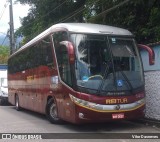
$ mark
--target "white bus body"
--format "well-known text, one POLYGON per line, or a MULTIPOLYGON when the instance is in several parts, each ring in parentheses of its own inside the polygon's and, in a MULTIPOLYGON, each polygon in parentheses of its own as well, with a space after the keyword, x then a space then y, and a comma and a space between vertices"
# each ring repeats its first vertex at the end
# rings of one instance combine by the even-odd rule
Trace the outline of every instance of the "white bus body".
POLYGON ((1 69, 0 67, 0 105, 5 104, 8 102, 8 86, 7 73, 7 69, 3 69, 5 68, 1 69))

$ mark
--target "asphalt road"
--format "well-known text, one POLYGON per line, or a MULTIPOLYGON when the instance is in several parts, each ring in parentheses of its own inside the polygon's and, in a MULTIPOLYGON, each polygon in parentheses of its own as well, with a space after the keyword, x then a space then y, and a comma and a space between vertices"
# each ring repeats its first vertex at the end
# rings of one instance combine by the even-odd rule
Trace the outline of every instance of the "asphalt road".
MULTIPOLYGON (((58 134, 54 135, 52 137, 53 139, 41 140, 23 140, 24 141, 29 141, 27 142, 34 141, 38 141, 36 142, 43 141, 50 141, 63 142, 65 141, 70 142, 74 141, 78 142, 85 141, 100 142, 102 141, 107 142, 125 142, 136 141, 132 139, 125 139, 125 137, 121 139, 117 138, 121 135, 126 135, 123 133, 130 133, 129 137, 130 136, 135 136, 135 133, 138 134, 142 133, 147 135, 152 133, 152 135, 156 135, 153 133, 160 133, 160 127, 155 125, 148 124, 135 121, 110 122, 102 123, 97 123, 78 125, 74 125, 66 122, 66 123, 60 125, 52 124, 47 120, 45 116, 37 113, 26 110, 18 111, 16 111, 14 106, 0 106, 0 133, 25 133, 23 134, 30 133, 56 133, 58 134), (104 133, 117 139, 103 139, 98 135, 96 136, 96 134, 104 134, 104 133), (89 139, 81 139, 81 134, 83 133, 91 133, 87 138, 89 139), (71 135, 71 139, 66 138, 65 132, 66 133, 70 133, 67 135, 71 135), (54 136, 58 139, 54 139, 54 136)), ((140 142, 147 141, 149 142, 152 141, 158 142, 160 140, 160 136, 159 135, 159 139, 137 139, 135 140, 140 142)), ((11 142, 16 141, 23 141, 21 140, 8 140, 9 141, 11 142)), ((7 141, 7 140, 1 140, 0 141, 7 141)))

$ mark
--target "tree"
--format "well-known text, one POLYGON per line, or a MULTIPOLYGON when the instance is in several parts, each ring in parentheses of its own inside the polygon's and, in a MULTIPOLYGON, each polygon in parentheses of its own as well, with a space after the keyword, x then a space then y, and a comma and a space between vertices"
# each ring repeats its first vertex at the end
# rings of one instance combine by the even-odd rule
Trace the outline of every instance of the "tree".
POLYGON ((141 43, 146 43, 155 42, 160 40, 160 1, 158 0, 53 0, 16 0, 22 4, 27 4, 31 5, 30 13, 25 17, 21 19, 22 25, 16 33, 25 37, 24 43, 28 41, 34 37, 39 33, 43 31, 52 25, 61 22, 87 22, 103 24, 115 26, 127 29, 131 31, 135 35, 138 42, 141 43), (103 12, 107 10, 107 12, 103 12))
MULTIPOLYGON (((125 4, 107 13, 97 16, 100 13, 104 11, 104 9, 109 9, 125 1, 126 0, 112 0, 104 1, 106 0, 101 0, 101 3, 97 4, 95 4, 93 8, 89 9, 90 10, 90 14, 89 18, 85 18, 89 21, 93 23, 98 23, 110 25, 124 28, 129 30, 133 33, 135 34, 136 38, 139 43, 146 43, 155 42, 160 40, 160 9, 160 1, 158 0, 128 0, 128 3, 125 4), (94 16, 92 14, 94 10, 94 16)), ((91 2, 91 0, 87 1, 91 2)))
POLYGON ((0 64, 7 64, 8 59, 9 55, 9 50, 10 52, 9 47, 5 46, 0 46, 0 64))
POLYGON ((81 14, 77 15, 79 16, 68 18, 68 17, 72 16, 77 9, 84 6, 85 0, 76 0, 76 2, 73 0, 30 0, 16 0, 18 1, 22 4, 30 4, 31 6, 31 8, 29 14, 25 17, 21 19, 22 27, 21 27, 16 31, 16 35, 22 35, 25 37, 24 42, 24 43, 30 40, 37 35, 52 25, 61 22, 71 22, 75 21, 82 22, 83 20, 83 15, 81 14))

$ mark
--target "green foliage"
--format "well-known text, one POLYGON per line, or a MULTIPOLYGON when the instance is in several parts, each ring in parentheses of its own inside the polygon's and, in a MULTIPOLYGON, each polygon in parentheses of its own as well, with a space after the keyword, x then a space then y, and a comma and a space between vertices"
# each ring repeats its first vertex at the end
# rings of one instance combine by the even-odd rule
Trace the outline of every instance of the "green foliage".
MULTIPOLYGON (((147 43, 160 41, 160 9, 160 1, 158 0, 130 0, 129 2, 105 14, 100 15, 93 18, 88 18, 88 21, 94 23, 98 23, 115 26, 124 28, 130 30, 135 35, 138 42, 141 43, 147 43)), ((97 15, 105 10, 102 9, 109 9, 118 4, 122 2, 124 2, 124 0, 109 0, 107 1, 101 0, 102 3, 99 5, 101 8, 94 9, 90 9, 90 11, 96 11, 96 15, 97 15)))
POLYGON ((10 52, 9 47, 5 46, 0 46, 0 64, 7 64, 8 59, 9 55, 9 50, 10 52))
POLYGON ((23 35, 25 38, 23 44, 30 40, 38 34, 46 29, 52 25, 61 22, 84 22, 97 23, 115 26, 127 29, 131 31, 135 35, 138 42, 141 43, 148 43, 153 42, 160 41, 160 4, 160 0, 129 0, 124 4, 118 7, 110 9, 117 5, 127 0, 66 0, 68 1, 62 0, 16 0, 22 4, 27 4, 31 5, 31 8, 29 14, 21 20, 23 26, 19 28, 16 33, 18 35, 23 35), (111 10, 103 13, 101 12, 111 9, 111 10))
POLYGON ((27 16, 20 20, 23 26, 19 28, 16 32, 16 34, 17 36, 22 35, 25 37, 24 42, 24 43, 30 40, 37 35, 52 25, 60 22, 70 22, 77 21, 81 22, 83 21, 83 17, 82 13, 78 15, 75 17, 68 18, 68 17, 72 16, 77 9, 84 6, 85 0, 76 0, 76 2, 75 2, 72 0, 32 0, 34 1, 28 0, 16 0, 23 4, 28 4, 32 5, 30 11, 30 12, 27 16), (65 21, 66 17, 67 19, 66 21, 65 21))

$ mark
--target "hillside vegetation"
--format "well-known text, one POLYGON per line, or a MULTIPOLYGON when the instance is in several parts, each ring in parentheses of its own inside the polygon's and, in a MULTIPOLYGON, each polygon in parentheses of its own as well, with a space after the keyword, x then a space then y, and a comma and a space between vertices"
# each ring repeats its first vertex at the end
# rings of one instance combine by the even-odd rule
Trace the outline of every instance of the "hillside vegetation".
POLYGON ((9 47, 7 46, 0 46, 0 64, 7 64, 8 59, 9 55, 9 47))

